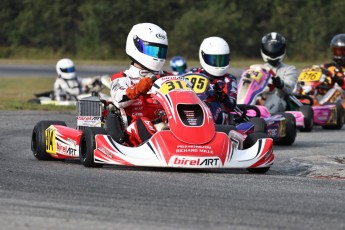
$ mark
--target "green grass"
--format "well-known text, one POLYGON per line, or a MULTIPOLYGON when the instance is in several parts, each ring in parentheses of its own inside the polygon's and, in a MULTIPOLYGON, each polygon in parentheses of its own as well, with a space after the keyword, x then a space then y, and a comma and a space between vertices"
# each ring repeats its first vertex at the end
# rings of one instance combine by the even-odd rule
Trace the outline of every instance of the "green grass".
POLYGON ((19 78, 13 77, 2 77, 0 87, 0 110, 51 110, 68 111, 75 110, 75 106, 65 106, 43 105, 33 104, 26 102, 30 99, 34 98, 34 94, 41 92, 46 91, 53 88, 54 78, 36 77, 38 78, 18 77, 19 78))

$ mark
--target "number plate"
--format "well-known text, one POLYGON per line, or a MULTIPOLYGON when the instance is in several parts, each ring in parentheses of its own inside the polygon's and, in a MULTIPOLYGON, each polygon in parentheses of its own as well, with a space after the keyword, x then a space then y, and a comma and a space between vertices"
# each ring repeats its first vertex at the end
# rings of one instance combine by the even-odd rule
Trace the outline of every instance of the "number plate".
POLYGON ((298 78, 298 81, 311 82, 315 81, 319 81, 321 79, 322 73, 321 69, 303 69, 298 78))
POLYGON ((173 90, 186 89, 190 89, 185 81, 181 80, 172 80, 164 83, 163 84, 160 89, 159 89, 162 94, 166 94, 173 90))
POLYGON ((206 91, 208 84, 208 79, 206 77, 199 75, 189 75, 185 77, 187 79, 192 83, 194 92, 198 94, 204 93, 206 91))

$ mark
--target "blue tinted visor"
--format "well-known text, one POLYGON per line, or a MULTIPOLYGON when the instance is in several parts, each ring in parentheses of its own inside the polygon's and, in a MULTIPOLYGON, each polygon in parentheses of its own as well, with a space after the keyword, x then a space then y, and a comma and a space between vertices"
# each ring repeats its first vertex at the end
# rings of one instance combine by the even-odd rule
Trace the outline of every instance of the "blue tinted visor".
POLYGON ((60 70, 64 73, 71 73, 75 72, 75 67, 70 67, 68 68, 60 68, 60 70))
POLYGON ((134 43, 137 49, 142 53, 150 56, 156 58, 162 59, 166 59, 168 46, 161 44, 157 43, 153 43, 145 41, 136 36, 134 39, 134 43))
POLYGON ((206 54, 203 52, 202 51, 202 56, 205 63, 211 66, 218 67, 224 67, 228 65, 229 65, 230 58, 229 54, 218 55, 210 54, 206 54))
POLYGON ((185 73, 186 71, 186 65, 182 65, 184 66, 180 66, 172 67, 172 70, 177 72, 181 74, 181 73, 185 73))

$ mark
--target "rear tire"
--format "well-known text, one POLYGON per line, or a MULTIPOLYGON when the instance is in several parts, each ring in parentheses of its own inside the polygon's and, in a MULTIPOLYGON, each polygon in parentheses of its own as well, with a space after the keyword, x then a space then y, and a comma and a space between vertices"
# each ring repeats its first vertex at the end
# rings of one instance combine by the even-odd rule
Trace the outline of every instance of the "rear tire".
POLYGON ((31 149, 33 153, 34 156, 39 160, 50 160, 54 159, 50 154, 46 152, 46 141, 45 130, 51 125, 56 125, 67 126, 65 122, 61 121, 39 121, 35 126, 32 133, 31 144, 31 149))
POLYGON ((313 117, 313 110, 311 106, 307 105, 304 105, 299 108, 299 112, 300 110, 304 116, 304 127, 301 127, 298 129, 302 132, 310 132, 313 128, 314 124, 313 117))
MULTIPOLYGON (((336 114, 337 115, 336 124, 334 125, 325 125, 321 127, 324 129, 334 129, 338 130, 342 128, 343 127, 344 119, 343 121, 343 116, 344 110, 341 104, 340 103, 336 103, 335 106, 336 104, 336 111, 337 109, 336 114)), ((335 103, 325 103, 329 105, 329 104, 333 104, 335 103)))
POLYGON ((106 131, 102 128, 98 127, 85 127, 85 128, 81 137, 80 144, 80 148, 79 157, 82 164, 86 167, 102 167, 103 165, 94 162, 94 151, 96 147, 95 139, 95 135, 100 134, 107 135, 106 131))
POLYGON ((275 144, 288 146, 293 144, 295 141, 297 135, 296 120, 293 114, 285 113, 278 113, 281 114, 286 120, 286 126, 285 128, 286 132, 286 136, 283 138, 279 140, 274 142, 275 144))

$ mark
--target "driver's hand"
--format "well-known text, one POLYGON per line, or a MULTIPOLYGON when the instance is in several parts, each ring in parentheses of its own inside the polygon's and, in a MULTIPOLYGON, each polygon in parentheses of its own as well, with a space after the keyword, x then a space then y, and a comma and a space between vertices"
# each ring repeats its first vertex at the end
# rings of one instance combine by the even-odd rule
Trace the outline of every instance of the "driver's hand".
POLYGON ((145 77, 141 79, 136 86, 138 90, 139 93, 142 94, 146 94, 151 88, 153 84, 152 78, 146 77, 145 77))
POLYGON ((151 88, 153 84, 153 82, 151 78, 149 77, 144 77, 135 85, 131 87, 127 88, 126 93, 126 94, 130 99, 134 99, 138 98, 141 94, 146 94, 151 88))

